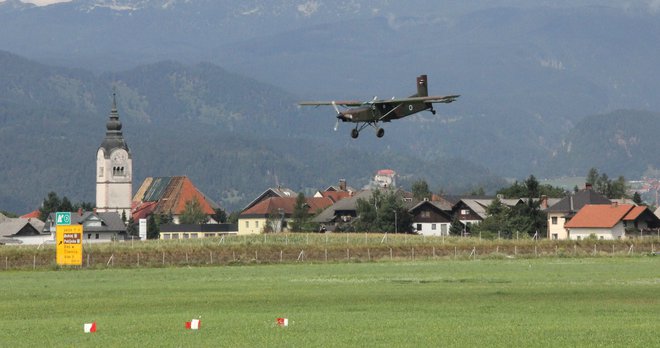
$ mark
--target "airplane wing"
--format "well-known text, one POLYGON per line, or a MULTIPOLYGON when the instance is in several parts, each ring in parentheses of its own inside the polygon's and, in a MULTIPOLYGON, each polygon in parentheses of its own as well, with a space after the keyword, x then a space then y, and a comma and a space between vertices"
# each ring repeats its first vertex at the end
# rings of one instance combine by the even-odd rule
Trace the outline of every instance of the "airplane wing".
POLYGON ((410 102, 414 102, 437 103, 450 103, 456 100, 461 95, 451 95, 447 96, 433 96, 417 97, 399 98, 395 98, 387 100, 379 100, 371 102, 374 104, 386 104, 384 103, 390 104, 394 103, 394 104, 410 102))
POLYGON ((305 101, 297 103, 300 106, 315 106, 332 105, 343 106, 348 107, 361 106, 365 104, 365 102, 361 101, 305 101))

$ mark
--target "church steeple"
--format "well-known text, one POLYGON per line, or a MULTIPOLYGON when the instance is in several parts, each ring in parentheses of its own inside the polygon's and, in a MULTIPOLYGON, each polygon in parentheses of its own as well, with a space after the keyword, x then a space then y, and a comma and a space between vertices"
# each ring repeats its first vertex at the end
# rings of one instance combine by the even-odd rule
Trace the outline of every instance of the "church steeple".
POLYGON ((111 108, 106 125, 106 132, 105 137, 97 151, 96 206, 98 212, 115 212, 130 217, 131 213, 132 189, 132 155, 124 139, 122 132, 122 124, 119 119, 119 114, 117 108, 117 102, 116 93, 113 93, 111 108))
POLYGON ((111 110, 109 115, 109 119, 106 124, 106 135, 104 140, 100 146, 105 150, 105 156, 108 158, 112 150, 112 149, 121 148, 125 150, 130 153, 128 146, 125 141, 121 130, 123 125, 119 119, 119 114, 117 109, 116 98, 116 94, 117 93, 113 92, 113 97, 111 110))

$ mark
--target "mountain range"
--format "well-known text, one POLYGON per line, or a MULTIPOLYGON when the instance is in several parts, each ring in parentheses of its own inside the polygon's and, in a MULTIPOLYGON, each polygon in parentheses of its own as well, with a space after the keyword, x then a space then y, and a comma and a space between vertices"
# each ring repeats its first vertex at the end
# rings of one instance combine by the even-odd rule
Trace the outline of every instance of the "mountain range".
POLYGON ((426 178, 434 189, 455 192, 482 186, 490 190, 503 183, 501 178, 548 177, 585 174, 592 166, 611 175, 635 178, 660 165, 648 152, 657 147, 660 80, 656 60, 660 53, 660 13, 654 1, 521 1, 515 0, 462 2, 362 0, 307 0, 241 1, 181 0, 123 1, 79 0, 42 7, 11 0, 0 2, 0 61, 2 68, 0 130, 3 149, 0 201, 10 210, 24 210, 34 206, 51 189, 74 198, 93 200, 93 186, 76 188, 94 168, 82 169, 69 179, 62 168, 85 161, 101 140, 113 87, 119 95, 120 112, 130 146, 145 162, 142 168, 136 163, 136 177, 187 174, 209 195, 235 210, 250 196, 278 182, 299 189, 319 187, 346 177, 355 186, 364 185, 375 170, 392 167, 407 178, 426 178), (302 99, 365 99, 413 94, 416 75, 428 73, 430 94, 462 94, 456 103, 438 106, 438 115, 422 114, 386 125, 386 137, 378 141, 367 133, 354 141, 348 137, 349 126, 333 133, 333 110, 294 108, 295 102, 302 99), (92 150, 58 155, 51 151, 86 147, 92 150), (7 169, 4 165, 19 157, 26 167, 7 169), (49 181, 41 168, 48 168, 55 179, 49 181), (253 164, 229 175, 228 169, 253 164), (220 170, 224 178, 205 173, 220 170), (22 194, 25 184, 35 191, 22 194), (141 136, 131 140, 131 129, 141 136), (27 140, 42 131, 46 135, 27 140))

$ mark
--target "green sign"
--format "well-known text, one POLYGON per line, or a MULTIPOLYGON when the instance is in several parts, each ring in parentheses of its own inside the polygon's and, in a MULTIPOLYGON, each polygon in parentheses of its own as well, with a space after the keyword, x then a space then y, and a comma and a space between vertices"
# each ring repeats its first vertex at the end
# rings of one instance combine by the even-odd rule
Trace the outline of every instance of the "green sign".
POLYGON ((69 212, 56 212, 56 219, 55 224, 58 225, 70 225, 71 223, 71 213, 69 212))

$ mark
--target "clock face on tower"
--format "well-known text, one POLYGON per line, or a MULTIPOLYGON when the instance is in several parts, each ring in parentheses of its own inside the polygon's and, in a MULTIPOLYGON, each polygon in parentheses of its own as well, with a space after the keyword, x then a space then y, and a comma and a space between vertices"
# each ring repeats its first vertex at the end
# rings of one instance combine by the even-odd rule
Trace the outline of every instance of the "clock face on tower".
POLYGON ((112 153, 111 157, 111 161, 113 165, 116 164, 123 164, 125 163, 127 158, 126 154, 122 151, 116 151, 112 153))

